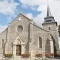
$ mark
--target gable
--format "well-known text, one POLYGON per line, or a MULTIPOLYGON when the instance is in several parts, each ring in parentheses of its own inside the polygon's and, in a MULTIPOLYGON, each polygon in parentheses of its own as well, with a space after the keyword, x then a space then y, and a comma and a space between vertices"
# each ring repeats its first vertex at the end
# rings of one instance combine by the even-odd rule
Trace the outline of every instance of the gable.
MULTIPOLYGON (((17 35, 18 30, 18 26, 22 26, 23 27, 23 31, 22 32, 28 32, 28 28, 30 21, 28 18, 21 14, 19 14, 9 25, 8 30, 9 28, 9 33, 8 31, 9 35, 9 39, 12 40, 16 39, 15 38, 17 35), (18 18, 20 18, 21 16, 21 20, 19 22, 18 18), (13 36, 12 34, 13 32, 13 36), (13 37, 14 35, 15 37, 13 37), (12 37, 12 38, 11 39, 11 37, 12 37)), ((23 34, 25 33, 21 33, 23 34)))
POLYGON ((21 14, 17 15, 17 17, 9 24, 12 24, 16 22, 16 23, 19 22, 23 21, 25 23, 26 22, 30 22, 32 20, 30 19, 24 15, 20 13, 21 14))
POLYGON ((13 30, 11 31, 16 32, 18 27, 19 26, 23 26, 25 32, 26 31, 27 31, 29 25, 31 21, 30 20, 30 19, 25 16, 21 14, 19 14, 9 25, 9 30, 13 30), (18 21, 18 19, 19 19, 19 20, 18 21), (25 30, 25 28, 26 28, 26 29, 25 30))

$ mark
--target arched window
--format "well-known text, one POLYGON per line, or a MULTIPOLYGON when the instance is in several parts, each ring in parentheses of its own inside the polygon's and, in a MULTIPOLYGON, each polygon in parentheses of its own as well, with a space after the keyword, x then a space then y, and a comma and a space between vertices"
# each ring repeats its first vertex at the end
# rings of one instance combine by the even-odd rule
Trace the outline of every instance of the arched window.
POLYGON ((42 39, 43 38, 39 37, 39 48, 42 48, 42 39))

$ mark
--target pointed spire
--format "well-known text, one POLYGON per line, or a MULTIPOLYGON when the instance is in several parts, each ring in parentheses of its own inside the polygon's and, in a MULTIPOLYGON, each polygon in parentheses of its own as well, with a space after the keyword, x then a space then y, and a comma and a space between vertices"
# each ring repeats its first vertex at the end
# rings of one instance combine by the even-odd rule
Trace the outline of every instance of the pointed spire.
POLYGON ((48 0, 47 1, 47 15, 44 19, 44 23, 41 25, 47 24, 56 23, 57 26, 57 23, 54 19, 54 18, 51 14, 48 2, 48 0))
POLYGON ((50 8, 49 7, 48 0, 47 1, 47 17, 51 16, 50 8))
POLYGON ((47 8, 47 17, 50 16, 51 16, 51 14, 49 6, 47 8))

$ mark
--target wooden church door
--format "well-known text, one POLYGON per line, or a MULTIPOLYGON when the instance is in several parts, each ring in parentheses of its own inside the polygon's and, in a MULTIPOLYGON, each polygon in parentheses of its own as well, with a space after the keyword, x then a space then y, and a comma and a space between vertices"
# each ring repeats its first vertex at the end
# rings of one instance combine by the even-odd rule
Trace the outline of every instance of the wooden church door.
POLYGON ((21 45, 16 45, 16 55, 19 56, 21 55, 21 45))

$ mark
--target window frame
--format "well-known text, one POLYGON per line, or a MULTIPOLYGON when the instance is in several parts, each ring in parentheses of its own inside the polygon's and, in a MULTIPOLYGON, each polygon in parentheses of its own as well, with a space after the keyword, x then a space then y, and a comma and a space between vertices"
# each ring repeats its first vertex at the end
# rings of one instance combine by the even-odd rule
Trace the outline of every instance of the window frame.
POLYGON ((23 30, 23 26, 22 25, 18 25, 17 30, 18 32, 22 32, 23 30))
POLYGON ((39 37, 38 44, 38 48, 41 48, 42 50, 42 39, 43 38, 39 37))

